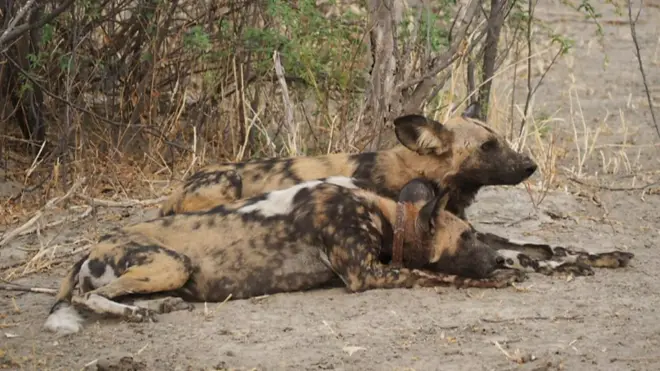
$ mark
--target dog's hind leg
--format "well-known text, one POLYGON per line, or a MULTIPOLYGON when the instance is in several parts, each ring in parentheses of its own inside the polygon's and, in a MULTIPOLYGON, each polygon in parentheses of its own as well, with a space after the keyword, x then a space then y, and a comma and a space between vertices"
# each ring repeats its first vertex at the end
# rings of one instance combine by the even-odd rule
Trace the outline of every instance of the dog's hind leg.
MULTIPOLYGON (((615 268, 626 267, 635 254, 627 252, 615 251, 600 253, 593 253, 573 250, 559 246, 553 246, 546 244, 540 244, 519 242, 515 242, 491 233, 477 231, 477 238, 488 245, 497 250, 512 250, 523 254, 530 259, 537 262, 546 261, 551 261, 570 264, 565 265, 566 269, 571 264, 576 264, 585 265, 594 268, 615 268)), ((573 273, 582 275, 586 274, 590 271, 582 269, 576 269, 573 273), (584 274, 580 274, 580 270, 582 270, 584 274)), ((545 265, 553 265, 549 263, 545 265)))
POLYGON ((150 309, 134 305, 124 304, 111 300, 126 295, 172 292, 184 286, 189 279, 192 269, 189 257, 159 246, 143 246, 137 245, 126 248, 123 255, 114 260, 115 264, 109 264, 108 256, 104 255, 102 259, 90 258, 89 266, 101 267, 105 264, 104 268, 99 270, 107 271, 115 266, 127 265, 129 267, 117 275, 110 273, 103 276, 105 281, 103 285, 94 285, 93 269, 86 276, 81 273, 80 278, 84 286, 91 286, 96 287, 79 297, 74 297, 71 301, 81 304, 98 313, 105 313, 120 316, 133 321, 153 320, 156 312, 150 309))

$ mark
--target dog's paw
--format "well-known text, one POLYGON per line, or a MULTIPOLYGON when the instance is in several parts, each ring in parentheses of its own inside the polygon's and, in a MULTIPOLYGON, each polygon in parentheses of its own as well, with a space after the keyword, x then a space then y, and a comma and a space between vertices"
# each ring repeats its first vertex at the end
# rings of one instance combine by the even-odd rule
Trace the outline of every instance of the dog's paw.
POLYGON ((159 313, 168 313, 176 311, 184 311, 182 310, 191 311, 194 309, 194 305, 185 301, 181 298, 177 297, 168 297, 163 299, 159 306, 159 313))
POLYGON ((157 322, 157 312, 148 308, 139 307, 135 306, 137 307, 127 308, 125 315, 125 319, 129 322, 157 322))
POLYGON ((631 259, 635 257, 633 253, 618 251, 612 251, 612 252, 593 254, 589 254, 586 259, 579 259, 584 262, 584 263, 596 268, 617 268, 626 267, 631 259))
POLYGON ((575 276, 593 276, 595 273, 591 266, 579 260, 573 263, 567 262, 559 265, 554 268, 550 273, 550 275, 564 275, 571 274, 575 276))
POLYGON ((194 305, 186 302, 180 297, 172 297, 168 296, 163 298, 144 300, 138 300, 133 303, 133 305, 138 307, 147 308, 154 311, 159 314, 170 313, 170 312, 186 310, 191 311, 194 309, 194 305))
POLYGON ((528 277, 527 273, 523 271, 512 269, 504 269, 496 271, 496 272, 488 279, 494 283, 496 288, 501 288, 511 286, 513 283, 525 281, 528 277))
POLYGON ((527 274, 522 271, 510 269, 502 269, 494 272, 490 277, 481 279, 459 278, 456 281, 457 288, 465 288, 469 287, 478 288, 502 288, 510 286, 516 282, 521 282, 527 279, 527 274))

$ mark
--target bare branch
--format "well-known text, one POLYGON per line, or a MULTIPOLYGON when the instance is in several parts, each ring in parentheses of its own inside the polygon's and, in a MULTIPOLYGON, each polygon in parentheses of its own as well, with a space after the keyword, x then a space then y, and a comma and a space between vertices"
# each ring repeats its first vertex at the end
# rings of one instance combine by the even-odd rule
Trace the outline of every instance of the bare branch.
POLYGON ((3 31, 2 35, 0 35, 0 45, 4 45, 10 34, 10 32, 14 31, 18 22, 23 18, 35 2, 35 0, 28 0, 18 11, 17 13, 9 23, 8 27, 3 31))
POLYGON ((528 51, 527 66, 527 95, 524 110, 523 112, 524 116, 521 121, 519 132, 519 136, 521 136, 527 119, 530 104, 533 93, 533 90, 531 84, 532 66, 531 61, 531 57, 533 53, 532 44, 532 23, 534 11, 536 3, 535 2, 533 6, 533 0, 528 0, 528 7, 527 32, 526 39, 528 51))
MULTIPOLYGON (((2 54, 17 70, 21 72, 24 77, 37 87, 42 90, 42 92, 52 98, 81 112, 88 114, 98 120, 116 127, 121 127, 122 124, 104 117, 96 113, 91 110, 75 104, 68 100, 50 91, 36 79, 27 71, 20 66, 21 65, 6 53, 2 54)), ((142 128, 147 133, 158 138, 168 145, 189 153, 193 152, 181 144, 166 140, 163 133, 154 128, 146 126, 142 128)))
POLYGON ((90 205, 94 207, 99 206, 114 208, 127 208, 141 206, 151 206, 159 204, 168 198, 165 196, 154 199, 141 200, 137 200, 117 201, 94 198, 85 195, 79 194, 76 196, 86 201, 90 205))
POLYGON ((428 72, 421 77, 409 80, 404 82, 397 87, 397 91, 401 91, 414 86, 436 75, 454 62, 460 55, 458 54, 459 48, 463 45, 468 29, 480 7, 481 0, 471 0, 467 8, 466 13, 457 32, 455 38, 447 51, 434 59, 428 72))
POLYGON ((282 97, 285 110, 285 122, 289 131, 289 150, 291 151, 291 155, 297 156, 300 154, 296 146, 297 140, 297 129, 294 123, 294 116, 287 85, 285 80, 283 67, 281 63, 279 52, 276 50, 273 54, 274 65, 277 77, 282 90, 282 97))
MULTIPOLYGON (((430 76, 417 85, 404 107, 404 113, 411 113, 419 110, 424 102, 434 97, 444 85, 451 75, 450 71, 452 63, 462 57, 471 55, 473 50, 486 35, 486 28, 479 30, 473 30, 469 37, 460 33, 466 29, 459 30, 458 34, 463 40, 460 51, 458 50, 452 55, 450 55, 448 60, 442 65, 440 70, 442 73, 430 76)), ((472 22, 476 22, 473 18, 472 22)))
POLYGON ((655 115, 654 108, 651 97, 643 64, 636 32, 636 23, 641 11, 642 4, 634 20, 632 14, 632 0, 628 0, 628 12, 631 34, 635 48, 635 54, 637 58, 641 75, 642 75, 643 82, 653 122, 657 133, 660 138, 660 128, 658 125, 655 115))
POLYGON ((53 295, 57 294, 57 290, 49 288, 31 287, 26 287, 11 283, 8 285, 0 284, 0 290, 7 291, 18 291, 22 292, 41 293, 46 294, 53 295))
MULTIPOLYGON (((71 6, 75 0, 66 0, 64 3, 47 15, 42 18, 38 21, 30 24, 26 24, 13 28, 11 25, 5 30, 0 38, 0 46, 3 52, 7 51, 5 45, 10 44, 22 35, 27 32, 45 25, 57 17, 71 6)), ((31 2, 34 3, 34 0, 29 0, 26 6, 31 2)), ((42 2, 39 6, 43 4, 42 2)))
POLYGON ((492 79, 490 79, 495 73, 498 50, 498 43, 503 22, 504 22, 505 13, 504 11, 507 0, 491 0, 491 7, 488 22, 487 36, 484 48, 483 67, 483 75, 482 80, 486 83, 480 88, 478 102, 478 111, 480 115, 484 120, 487 118, 489 101, 492 83, 492 79))
POLYGON ((33 225, 39 221, 46 211, 52 209, 59 203, 68 199, 86 182, 86 178, 82 178, 77 180, 65 195, 53 198, 27 222, 21 226, 9 232, 5 233, 0 241, 0 247, 6 244, 22 233, 30 229, 33 225))

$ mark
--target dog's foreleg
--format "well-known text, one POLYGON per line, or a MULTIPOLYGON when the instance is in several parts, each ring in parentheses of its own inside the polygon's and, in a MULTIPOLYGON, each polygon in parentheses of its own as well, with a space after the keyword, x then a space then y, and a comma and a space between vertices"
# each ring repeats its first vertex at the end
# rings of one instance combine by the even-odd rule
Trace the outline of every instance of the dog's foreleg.
POLYGON ((328 261, 332 269, 343 281, 350 292, 358 292, 373 289, 407 288, 455 285, 461 287, 504 287, 515 281, 521 280, 524 276, 523 272, 508 270, 499 277, 483 279, 472 279, 464 278, 453 275, 433 272, 429 273, 424 271, 386 266, 379 261, 378 253, 380 249, 378 238, 361 229, 357 229, 343 231, 347 237, 335 236, 338 244, 332 247, 329 252, 328 261))
MULTIPOLYGON (((497 250, 512 250, 523 254, 530 259, 537 262, 548 261, 586 265, 595 268, 615 268, 626 267, 635 254, 627 252, 616 251, 601 253, 594 253, 577 251, 559 246, 553 246, 546 244, 524 243, 525 242, 518 243, 491 233, 477 231, 477 238, 488 245, 497 250)), ((575 273, 579 274, 580 270, 587 274, 589 271, 582 269, 575 268, 575 273)), ((564 267, 568 269, 569 264, 564 267)))
MULTIPOLYGON (((524 271, 519 270, 501 269, 496 271, 488 278, 477 279, 464 277, 436 272, 425 271, 421 270, 414 270, 415 274, 420 275, 428 279, 430 284, 436 281, 441 281, 444 285, 451 285, 460 288, 501 288, 509 286, 515 282, 523 282, 527 277, 524 271)), ((439 286, 436 284, 431 284, 434 286, 439 286)))
POLYGON ((475 279, 437 272, 432 272, 414 269, 400 268, 400 269, 384 266, 380 263, 376 263, 375 266, 366 269, 362 279, 350 278, 355 276, 342 277, 349 290, 353 292, 358 292, 373 289, 407 288, 420 287, 449 286, 454 286, 458 288, 465 288, 469 287, 478 288, 501 288, 509 286, 515 282, 521 282, 526 280, 526 273, 518 270, 500 270, 495 272, 491 277, 480 279, 475 279))
POLYGON ((575 258, 569 258, 558 261, 550 260, 543 260, 533 259, 525 254, 514 250, 509 250, 501 249, 497 252, 504 257, 504 262, 503 267, 524 272, 534 272, 546 275, 561 275, 572 274, 575 276, 590 276, 595 273, 591 267, 575 258))

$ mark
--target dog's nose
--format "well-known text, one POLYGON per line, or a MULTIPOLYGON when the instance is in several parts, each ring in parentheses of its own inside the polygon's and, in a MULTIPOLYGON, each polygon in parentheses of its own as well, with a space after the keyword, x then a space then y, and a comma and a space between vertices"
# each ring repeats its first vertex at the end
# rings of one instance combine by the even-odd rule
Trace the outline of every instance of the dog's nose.
POLYGON ((536 171, 538 166, 534 162, 530 162, 530 164, 525 168, 525 172, 530 176, 536 171))
POLYGON ((503 265, 505 261, 504 257, 500 256, 499 256, 497 257, 496 258, 496 263, 498 266, 502 266, 503 265))

